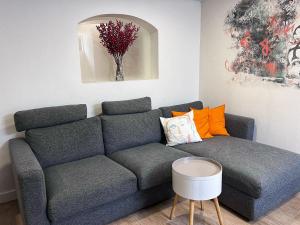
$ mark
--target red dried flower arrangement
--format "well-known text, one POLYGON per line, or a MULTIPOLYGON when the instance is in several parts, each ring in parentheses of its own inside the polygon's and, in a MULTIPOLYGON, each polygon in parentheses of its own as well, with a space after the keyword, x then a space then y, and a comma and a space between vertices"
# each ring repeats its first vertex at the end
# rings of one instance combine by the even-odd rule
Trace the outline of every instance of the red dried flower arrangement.
POLYGON ((100 23, 100 25, 96 27, 100 34, 99 36, 100 42, 114 58, 117 66, 116 75, 116 81, 120 81, 124 80, 122 65, 123 55, 127 52, 129 48, 134 42, 137 38, 138 30, 139 32, 139 27, 136 26, 131 22, 124 25, 122 21, 116 19, 116 22, 110 21, 107 23, 100 23))

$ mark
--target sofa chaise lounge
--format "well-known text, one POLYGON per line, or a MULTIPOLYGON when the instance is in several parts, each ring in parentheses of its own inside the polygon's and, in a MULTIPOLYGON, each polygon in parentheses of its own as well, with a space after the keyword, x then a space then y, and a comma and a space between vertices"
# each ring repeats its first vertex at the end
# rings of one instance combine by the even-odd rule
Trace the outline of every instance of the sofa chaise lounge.
POLYGON ((102 225, 154 204, 173 197, 171 182, 171 164, 176 159, 192 155, 209 157, 219 161, 224 166, 223 181, 223 190, 219 201, 249 220, 256 219, 290 198, 300 190, 300 155, 251 141, 253 137, 254 119, 226 114, 226 127, 231 137, 217 137, 197 143, 167 147, 159 117, 170 117, 171 111, 188 111, 190 107, 201 109, 203 105, 200 101, 152 110, 150 97, 140 99, 102 103, 103 115, 87 118, 87 105, 72 105, 20 111, 15 114, 15 124, 17 131, 25 131, 25 138, 11 139, 9 145, 21 212, 25 225, 102 225))

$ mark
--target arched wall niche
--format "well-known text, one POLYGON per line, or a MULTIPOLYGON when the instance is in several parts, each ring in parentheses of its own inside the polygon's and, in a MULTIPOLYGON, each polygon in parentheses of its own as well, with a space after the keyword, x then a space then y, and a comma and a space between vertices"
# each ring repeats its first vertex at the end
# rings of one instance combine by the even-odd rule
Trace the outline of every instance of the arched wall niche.
POLYGON ((114 21, 117 19, 122 21, 125 23, 132 22, 139 27, 138 37, 123 57, 124 80, 139 80, 158 79, 159 76, 158 71, 158 30, 153 25, 142 19, 133 16, 122 14, 103 14, 85 19, 78 24, 78 31, 79 47, 81 71, 81 79, 83 83, 111 81, 115 81, 115 72, 116 66, 113 58, 102 45, 99 38, 99 33, 95 26, 103 22, 114 21))

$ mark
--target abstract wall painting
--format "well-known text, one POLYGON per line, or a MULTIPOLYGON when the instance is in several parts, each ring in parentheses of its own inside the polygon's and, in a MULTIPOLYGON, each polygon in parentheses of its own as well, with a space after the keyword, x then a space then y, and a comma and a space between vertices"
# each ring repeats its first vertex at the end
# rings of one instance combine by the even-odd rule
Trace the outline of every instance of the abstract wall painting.
POLYGON ((300 4, 300 0, 240 0, 228 14, 225 20, 226 33, 229 34, 233 41, 233 47, 236 52, 235 58, 231 61, 226 60, 225 65, 227 70, 236 74, 235 77, 241 77, 245 75, 257 78, 264 81, 268 81, 281 84, 281 86, 296 87, 300 88, 300 19, 299 21, 300 4))

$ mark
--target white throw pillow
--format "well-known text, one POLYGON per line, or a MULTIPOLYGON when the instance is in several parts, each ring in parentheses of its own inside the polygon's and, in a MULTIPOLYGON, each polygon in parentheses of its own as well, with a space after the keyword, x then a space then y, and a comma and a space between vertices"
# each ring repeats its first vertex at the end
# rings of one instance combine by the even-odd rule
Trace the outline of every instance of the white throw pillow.
POLYGON ((202 141, 202 140, 197 131, 193 118, 194 116, 193 111, 191 111, 181 116, 179 116, 170 118, 166 118, 160 117, 161 122, 164 130, 167 141, 167 146, 172 146, 180 144, 196 142, 202 141))

